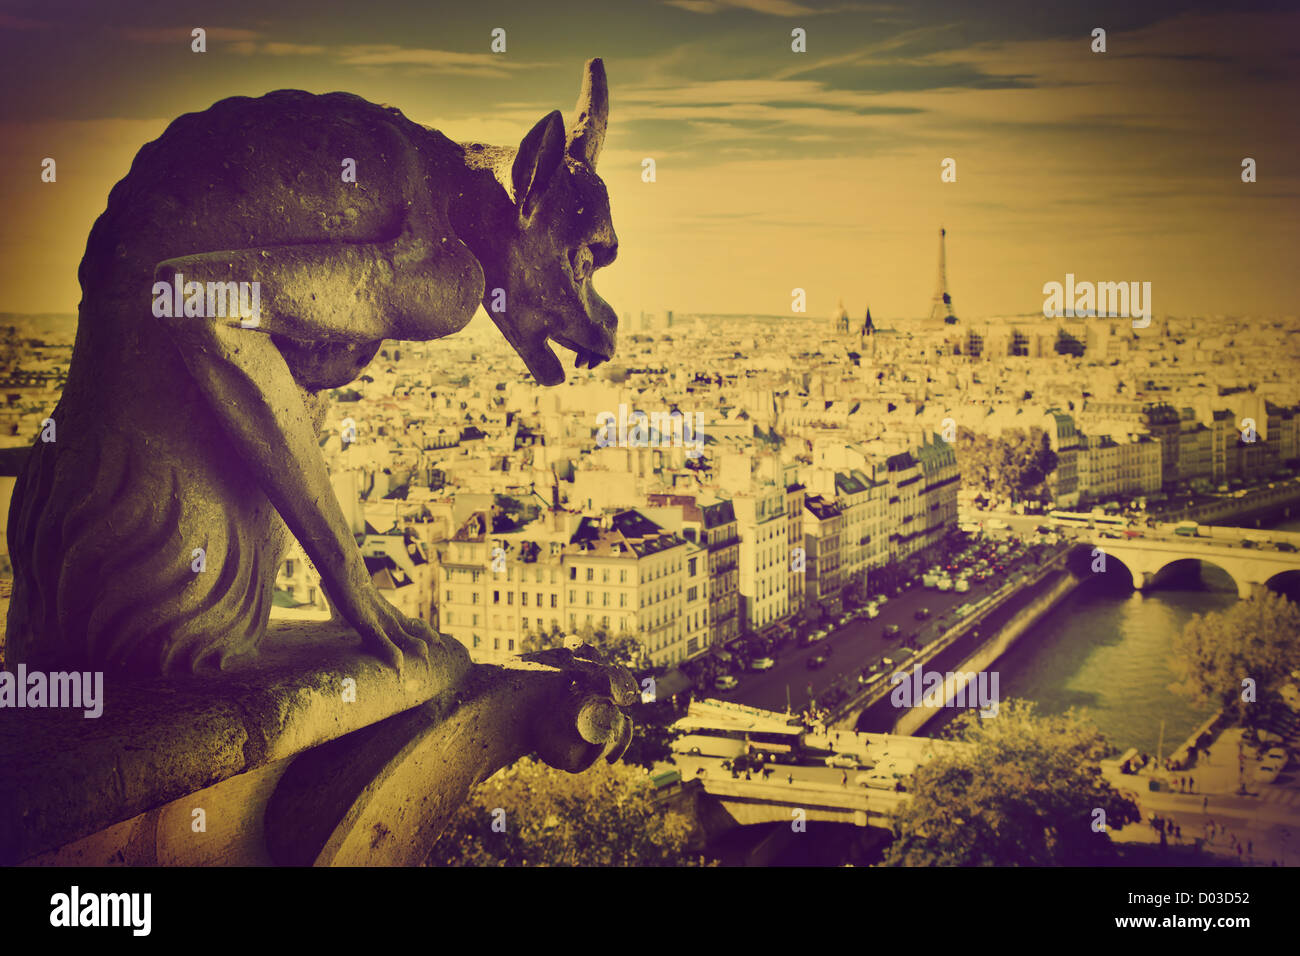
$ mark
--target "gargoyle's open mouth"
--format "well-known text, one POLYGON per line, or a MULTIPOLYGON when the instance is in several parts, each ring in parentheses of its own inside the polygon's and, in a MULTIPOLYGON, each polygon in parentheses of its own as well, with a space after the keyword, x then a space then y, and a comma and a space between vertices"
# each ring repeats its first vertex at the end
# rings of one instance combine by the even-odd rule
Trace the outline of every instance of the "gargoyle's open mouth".
POLYGON ((554 334, 550 337, 554 342, 574 352, 576 356, 574 364, 575 369, 586 367, 592 369, 612 358, 612 349, 605 353, 583 346, 560 334, 554 334))
POLYGON ((548 387, 564 383, 565 372, 562 364, 551 346, 551 341, 575 353, 574 368, 594 368, 612 358, 614 350, 613 334, 608 330, 592 322, 589 337, 594 348, 590 347, 565 334, 556 332, 531 336, 525 341, 525 333, 521 334, 512 329, 508 321, 497 321, 496 323, 538 383, 548 387))

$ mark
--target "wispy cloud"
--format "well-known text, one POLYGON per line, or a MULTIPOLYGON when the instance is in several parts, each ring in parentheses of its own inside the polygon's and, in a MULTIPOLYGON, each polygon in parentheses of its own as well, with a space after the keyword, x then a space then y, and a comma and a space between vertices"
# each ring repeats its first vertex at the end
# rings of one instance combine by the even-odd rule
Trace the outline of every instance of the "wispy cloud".
POLYGON ((737 10, 783 17, 804 17, 843 12, 888 11, 898 9, 892 5, 850 3, 836 4, 819 8, 797 3, 792 0, 664 0, 665 4, 697 14, 715 14, 730 10, 737 10))

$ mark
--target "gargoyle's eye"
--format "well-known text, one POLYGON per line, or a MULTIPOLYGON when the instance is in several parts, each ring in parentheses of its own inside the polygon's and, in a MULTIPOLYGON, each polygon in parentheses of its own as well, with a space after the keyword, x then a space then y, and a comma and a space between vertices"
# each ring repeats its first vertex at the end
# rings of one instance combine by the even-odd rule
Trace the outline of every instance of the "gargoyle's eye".
POLYGON ((569 257, 571 271, 575 280, 580 283, 589 278, 594 269, 594 262, 592 253, 589 247, 584 244, 571 251, 569 257))

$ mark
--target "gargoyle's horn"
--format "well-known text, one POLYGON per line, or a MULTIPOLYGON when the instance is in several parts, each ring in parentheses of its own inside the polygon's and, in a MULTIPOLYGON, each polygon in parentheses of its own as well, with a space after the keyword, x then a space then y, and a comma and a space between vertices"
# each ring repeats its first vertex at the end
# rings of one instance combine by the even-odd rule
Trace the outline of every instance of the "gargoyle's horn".
POLYGON ((603 62, 598 58, 593 58, 586 63, 580 94, 575 109, 576 115, 567 135, 566 151, 568 155, 594 169, 604 141, 608 120, 608 88, 603 62))

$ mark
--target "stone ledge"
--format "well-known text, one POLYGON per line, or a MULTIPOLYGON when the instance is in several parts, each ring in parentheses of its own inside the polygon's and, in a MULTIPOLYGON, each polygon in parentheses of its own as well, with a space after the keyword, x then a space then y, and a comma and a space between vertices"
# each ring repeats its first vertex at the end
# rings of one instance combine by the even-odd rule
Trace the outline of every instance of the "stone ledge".
POLYGON ((473 668, 467 653, 434 653, 432 662, 408 662, 402 677, 360 649, 360 639, 344 625, 291 623, 271 626, 258 659, 215 676, 148 680, 104 679, 102 717, 88 720, 80 710, 0 709, 0 864, 12 864, 60 846, 227 779, 308 750, 412 708, 454 689, 473 668), (343 701, 343 680, 351 676, 356 682, 356 702, 343 701))

